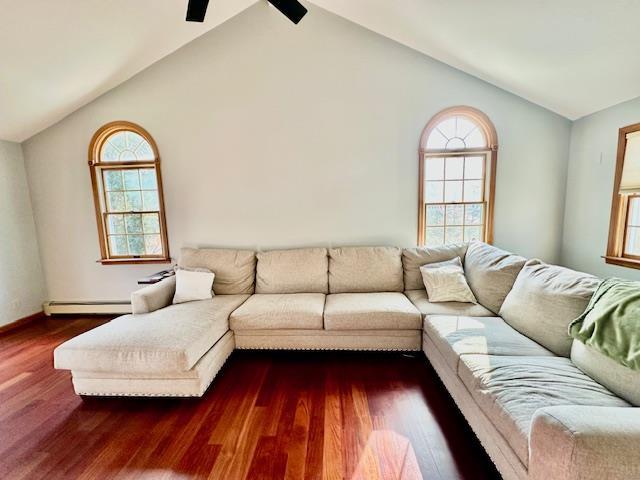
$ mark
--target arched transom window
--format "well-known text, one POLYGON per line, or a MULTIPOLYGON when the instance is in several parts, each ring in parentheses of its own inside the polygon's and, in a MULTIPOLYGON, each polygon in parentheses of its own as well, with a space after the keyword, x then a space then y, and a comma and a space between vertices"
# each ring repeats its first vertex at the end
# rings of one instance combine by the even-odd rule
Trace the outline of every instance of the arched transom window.
POLYGON ((169 261, 169 256, 158 150, 151 136, 140 126, 127 122, 115 122, 106 125, 96 132, 91 142, 89 153, 89 157, 100 243, 102 263, 133 263, 169 261))
POLYGON ((497 154, 497 138, 494 127, 486 115, 470 107, 453 107, 438 113, 426 126, 420 140, 419 220, 418 245, 433 246, 475 240, 492 242, 493 206, 495 183, 495 169, 497 154))

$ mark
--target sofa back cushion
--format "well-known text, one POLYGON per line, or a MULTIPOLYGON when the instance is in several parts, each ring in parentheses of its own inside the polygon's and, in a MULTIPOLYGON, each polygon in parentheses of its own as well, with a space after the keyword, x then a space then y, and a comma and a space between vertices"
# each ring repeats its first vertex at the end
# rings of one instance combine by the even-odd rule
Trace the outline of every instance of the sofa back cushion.
POLYGON ((182 248, 179 262, 179 266, 185 268, 206 268, 215 274, 213 288, 215 295, 242 294, 254 294, 256 257, 254 251, 216 248, 182 248))
POLYGON ((571 359, 573 363, 585 373, 612 392, 636 406, 640 406, 640 371, 633 370, 622 365, 592 348, 584 344, 578 340, 574 340, 572 344, 571 353, 571 359))
POLYGON ((526 259, 482 242, 474 241, 469 244, 465 257, 464 265, 465 275, 470 287, 479 303, 488 309, 497 314, 505 298, 511 289, 519 272, 525 264, 526 259))
POLYGON ((419 247, 403 249, 402 254, 402 259, 404 274, 404 286, 405 290, 416 290, 424 288, 420 267, 427 264, 436 263, 453 259, 458 257, 463 261, 467 250, 468 243, 462 244, 453 244, 435 247, 419 247))
POLYGON ((278 250, 257 253, 256 286, 256 293, 262 294, 291 293, 328 293, 328 254, 326 248, 306 248, 302 249, 278 250))
POLYGON ((522 269, 501 308, 500 315, 512 327, 558 355, 569 357, 571 349, 572 339, 568 333, 568 325, 583 313, 600 280, 593 276, 558 266, 545 264, 538 260, 529 260, 522 269))
POLYGON ((395 247, 344 247, 329 249, 329 293, 336 293, 399 292, 403 292, 403 273, 400 249, 395 247))

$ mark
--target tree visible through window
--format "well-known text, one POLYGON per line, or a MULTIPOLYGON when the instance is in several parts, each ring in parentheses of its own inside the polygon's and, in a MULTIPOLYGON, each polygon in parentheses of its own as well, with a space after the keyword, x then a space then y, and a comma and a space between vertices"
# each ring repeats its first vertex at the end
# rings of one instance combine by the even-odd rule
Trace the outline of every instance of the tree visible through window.
POLYGON ((418 244, 432 246, 474 240, 491 241, 497 141, 495 131, 490 121, 483 113, 469 107, 453 107, 439 113, 428 123, 423 132, 420 143, 419 225, 418 244))
POLYGON ((90 147, 90 164, 102 259, 103 263, 165 261, 169 259, 158 151, 153 140, 145 130, 134 124, 127 122, 114 122, 103 127, 95 134, 90 147))

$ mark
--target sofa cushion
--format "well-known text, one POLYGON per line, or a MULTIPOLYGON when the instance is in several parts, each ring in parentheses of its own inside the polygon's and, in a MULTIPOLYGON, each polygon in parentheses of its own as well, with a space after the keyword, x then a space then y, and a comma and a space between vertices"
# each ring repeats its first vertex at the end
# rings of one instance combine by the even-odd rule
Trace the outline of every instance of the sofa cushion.
POLYGON ((402 259, 404 274, 404 286, 405 290, 415 290, 424 288, 424 286, 420 270, 421 266, 432 263, 437 263, 459 257, 463 260, 467 250, 468 244, 451 244, 435 247, 419 247, 402 249, 402 259))
POLYGON ((213 288, 215 295, 250 294, 254 293, 255 267, 256 262, 255 252, 244 250, 209 248, 182 248, 179 263, 179 267, 192 268, 206 268, 215 274, 213 288))
POLYGON ((327 296, 324 315, 324 325, 326 330, 359 330, 388 329, 421 330, 421 314, 412 303, 402 293, 390 292, 379 292, 377 293, 357 293, 331 294, 327 296))
POLYGON ((329 293, 357 293, 380 292, 403 292, 403 272, 401 258, 401 250, 394 247, 345 247, 329 249, 329 293))
POLYGON ((519 272, 525 264, 526 259, 482 242, 472 241, 469 246, 466 253, 464 267, 467 280, 478 302, 493 312, 497 314, 505 298, 511 289, 519 272))
POLYGON ((593 379, 624 399, 636 406, 640 406, 640 372, 631 369, 622 365, 592 348, 583 344, 579 340, 574 340, 572 344, 571 353, 571 359, 574 364, 593 379))
POLYGON ((326 248, 306 248, 302 249, 280 250, 257 253, 256 284, 256 293, 268 294, 281 293, 328 293, 328 253, 326 248))
POLYGON ((323 329, 323 315, 325 300, 325 295, 321 293, 297 293, 293 294, 254 294, 241 306, 230 315, 230 329, 235 330, 278 329, 323 329))
POLYGON ((471 354, 549 356, 554 354, 515 330, 498 317, 479 317, 440 315, 428 315, 424 321, 424 334, 428 335, 453 371, 457 372, 460 355, 471 354))
POLYGON ((599 282, 596 277, 558 266, 545 264, 537 260, 529 260, 520 272, 511 290, 507 296, 500 310, 500 314, 512 327, 541 344, 558 355, 569 357, 572 340, 568 333, 568 327, 571 322, 583 313, 599 282))
POLYGON ((458 367, 458 374, 480 408, 510 444, 524 465, 528 466, 528 441, 531 421, 538 408, 563 405, 605 406, 614 407, 629 407, 628 403, 619 398, 587 376, 566 358, 553 356, 541 356, 533 357, 519 356, 463 355, 458 367))
POLYGON ((475 304, 459 302, 439 302, 433 303, 428 300, 428 296, 425 289, 413 290, 403 292, 418 309, 424 315, 457 315, 475 317, 494 316, 495 314, 479 304, 475 304))
POLYGON ((54 352, 54 363, 56 368, 97 372, 107 372, 127 374, 184 372, 192 368, 195 364, 229 329, 228 322, 229 314, 244 302, 250 296, 246 295, 217 295, 212 299, 173 305, 150 313, 118 317, 110 322, 80 335, 60 345, 54 352))

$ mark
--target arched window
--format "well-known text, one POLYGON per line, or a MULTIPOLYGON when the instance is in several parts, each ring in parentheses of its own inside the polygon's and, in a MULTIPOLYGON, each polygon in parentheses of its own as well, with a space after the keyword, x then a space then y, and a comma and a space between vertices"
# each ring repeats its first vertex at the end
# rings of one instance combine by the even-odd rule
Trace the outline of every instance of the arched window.
POLYGON ((492 243, 493 209, 497 152, 497 136, 493 125, 485 114, 471 107, 453 107, 444 110, 433 117, 426 126, 421 135, 419 153, 419 220, 418 244, 431 246, 468 241, 476 239, 492 243))
POLYGON ((120 121, 107 124, 98 130, 92 139, 89 149, 89 161, 100 244, 102 263, 133 263, 170 262, 160 168, 160 160, 157 147, 151 136, 141 127, 132 123, 120 121))

